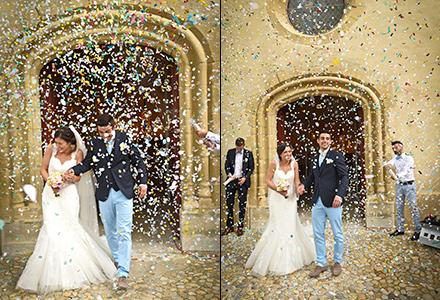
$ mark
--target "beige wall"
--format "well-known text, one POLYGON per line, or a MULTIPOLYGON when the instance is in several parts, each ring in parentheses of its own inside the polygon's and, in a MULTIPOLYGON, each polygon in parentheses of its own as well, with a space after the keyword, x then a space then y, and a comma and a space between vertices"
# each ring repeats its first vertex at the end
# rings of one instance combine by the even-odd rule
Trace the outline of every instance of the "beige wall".
POLYGON ((2 98, 0 105, 0 171, 0 218, 6 221, 7 225, 2 232, 2 247, 6 243, 18 244, 33 243, 34 234, 26 241, 22 240, 24 229, 34 233, 38 231, 37 222, 42 220, 40 198, 37 204, 24 200, 25 196, 21 188, 25 182, 38 187, 40 193, 42 186, 39 170, 41 162, 41 124, 39 106, 39 72, 44 65, 58 54, 66 53, 80 44, 94 44, 105 42, 145 43, 176 58, 179 70, 179 87, 182 151, 182 198, 181 223, 182 235, 187 237, 184 249, 209 247, 213 249, 219 248, 218 231, 218 222, 211 222, 219 212, 220 187, 218 183, 211 179, 219 177, 219 155, 210 153, 196 143, 196 137, 190 123, 190 118, 195 118, 199 124, 217 132, 220 126, 220 90, 219 81, 220 59, 220 46, 219 7, 203 1, 185 3, 181 1, 150 1, 143 5, 136 1, 42 1, 36 2, 20 1, 3 1, 0 5, 1 12, 0 55, 1 66, 0 81, 0 91, 2 98), (196 24, 185 24, 191 15, 196 24), (18 234, 22 236, 20 242, 14 242, 18 234), (208 245, 197 244, 197 239, 204 241, 208 245))
MULTIPOLYGON (((235 137, 243 136, 249 149, 256 153, 268 145, 256 143, 258 129, 256 124, 259 108, 266 99, 272 97, 271 91, 289 81, 318 75, 339 76, 355 80, 377 91, 382 114, 365 122, 382 122, 382 146, 384 157, 374 158, 368 166, 380 169, 379 164, 393 155, 389 141, 400 139, 405 145, 405 150, 413 155, 416 162, 416 181, 418 192, 418 201, 422 217, 429 213, 440 213, 439 168, 439 145, 438 141, 440 104, 439 91, 439 66, 440 44, 438 31, 440 20, 436 11, 437 1, 402 1, 378 2, 369 0, 351 2, 341 26, 322 36, 311 38, 297 33, 286 23, 285 16, 286 0, 251 1, 258 4, 258 9, 248 1, 224 2, 222 8, 222 21, 224 25, 222 32, 222 167, 227 149, 234 147, 235 137)), ((388 202, 392 201, 394 192, 391 181, 387 180, 387 187, 383 190, 378 189, 372 195, 380 200, 380 193, 388 202)), ((253 180, 258 183, 268 167, 266 163, 257 166, 253 180)), ((249 206, 259 206, 257 199, 257 184, 254 184, 249 196, 249 206)), ((274 130, 269 139, 276 140, 276 134, 274 130)), ((372 139, 370 147, 379 141, 372 139)))

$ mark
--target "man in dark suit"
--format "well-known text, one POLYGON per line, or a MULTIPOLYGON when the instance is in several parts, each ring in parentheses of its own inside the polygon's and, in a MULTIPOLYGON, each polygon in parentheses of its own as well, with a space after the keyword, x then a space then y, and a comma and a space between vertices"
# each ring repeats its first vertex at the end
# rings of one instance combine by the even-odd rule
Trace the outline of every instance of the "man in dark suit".
POLYGON ((312 158, 310 175, 298 186, 298 195, 301 195, 305 189, 314 184, 312 216, 312 220, 317 258, 317 268, 308 276, 316 277, 322 272, 327 270, 326 248, 325 241, 325 224, 328 217, 334 234, 334 262, 333 275, 338 276, 342 270, 341 263, 342 259, 344 238, 342 230, 342 208, 344 203, 344 199, 349 181, 344 155, 329 148, 332 142, 330 133, 324 129, 319 133, 317 141, 320 148, 319 153, 312 158))
POLYGON ((243 138, 237 138, 235 144, 235 148, 228 150, 225 165, 225 171, 231 181, 226 186, 227 210, 227 228, 221 235, 226 235, 234 231, 233 222, 233 209, 235 197, 235 193, 238 192, 239 215, 239 219, 237 231, 237 235, 239 236, 243 235, 243 226, 245 215, 248 189, 250 188, 251 184, 250 177, 254 169, 254 161, 252 152, 244 148, 245 146, 245 142, 243 138))
POLYGON ((138 148, 132 144, 126 134, 116 130, 115 120, 110 115, 104 114, 98 117, 97 126, 99 136, 91 139, 88 144, 86 156, 82 162, 68 171, 67 176, 78 175, 82 174, 93 168, 97 179, 96 190, 96 198, 99 202, 99 208, 108 243, 118 269, 118 287, 122 289, 129 288, 126 279, 129 273, 132 243, 131 239, 134 189, 134 184, 130 164, 136 167, 140 178, 139 197, 143 198, 147 191, 147 172, 138 148))

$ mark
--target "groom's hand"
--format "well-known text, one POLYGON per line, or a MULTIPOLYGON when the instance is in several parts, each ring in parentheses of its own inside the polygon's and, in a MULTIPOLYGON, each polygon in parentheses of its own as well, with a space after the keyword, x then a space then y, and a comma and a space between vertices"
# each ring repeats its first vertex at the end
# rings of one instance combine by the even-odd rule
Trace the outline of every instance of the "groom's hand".
POLYGON ((138 190, 139 196, 141 199, 144 198, 147 192, 147 186, 145 185, 140 185, 138 190))
POLYGON ((337 207, 341 206, 342 202, 342 198, 338 196, 335 196, 333 203, 332 207, 333 206, 334 208, 338 208, 337 207))
POLYGON ((302 195, 304 193, 305 189, 303 184, 300 184, 297 189, 297 193, 298 195, 302 195))

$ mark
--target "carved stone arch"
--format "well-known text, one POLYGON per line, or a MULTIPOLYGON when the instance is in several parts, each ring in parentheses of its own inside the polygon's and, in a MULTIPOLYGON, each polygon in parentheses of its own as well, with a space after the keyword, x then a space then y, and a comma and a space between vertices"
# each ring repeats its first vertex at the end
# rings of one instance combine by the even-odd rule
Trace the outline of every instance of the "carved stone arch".
MULTIPOLYGON (((365 174, 375 176, 367 182, 367 203, 366 207, 367 213, 367 224, 369 218, 373 218, 370 204, 378 202, 378 195, 383 195, 391 188, 389 184, 385 184, 385 178, 383 170, 385 123, 383 108, 380 95, 372 86, 352 77, 348 78, 342 75, 313 74, 292 78, 281 82, 267 91, 265 95, 260 98, 255 120, 256 140, 257 147, 256 152, 256 170, 258 181, 255 193, 258 199, 256 203, 250 203, 254 207, 258 207, 265 203, 267 188, 265 181, 267 162, 276 153, 277 141, 277 123, 276 119, 278 111, 287 104, 298 100, 313 96, 318 97, 323 95, 341 97, 360 104, 364 113, 365 162, 365 174)), ((393 209, 390 205, 386 204, 387 217, 393 218, 392 213, 393 209)), ((383 220, 388 225, 389 220, 383 220)))
MULTIPOLYGON (((27 177, 36 179, 34 183, 38 188, 42 188, 39 172, 41 161, 41 141, 39 133, 41 130, 39 100, 39 74, 44 65, 59 55, 74 49, 78 44, 90 42, 95 44, 103 42, 143 44, 148 43, 149 48, 154 48, 175 58, 179 74, 180 128, 181 151, 181 172, 184 178, 181 183, 186 186, 182 189, 181 230, 183 249, 201 249, 205 244, 210 246, 209 250, 214 250, 219 247, 216 233, 219 229, 216 223, 204 224, 214 216, 200 216, 202 210, 205 214, 214 213, 216 204, 220 200, 215 197, 217 187, 212 193, 210 178, 217 177, 215 163, 219 158, 217 154, 211 157, 206 150, 193 154, 196 137, 191 124, 191 118, 202 124, 209 124, 214 110, 219 104, 219 99, 211 99, 218 95, 218 84, 212 81, 213 73, 218 69, 215 52, 206 35, 196 26, 185 27, 181 25, 184 21, 168 13, 150 7, 147 12, 141 11, 139 7, 134 5, 121 11, 117 7, 104 11, 87 7, 54 17, 58 19, 46 24, 40 23, 39 27, 22 38, 11 55, 18 62, 20 75, 18 80, 2 83, 5 90, 21 92, 18 99, 13 94, 9 95, 10 101, 21 102, 12 106, 19 108, 24 106, 30 117, 24 120, 10 119, 10 127, 18 130, 11 135, 22 135, 29 147, 34 149, 36 155, 21 158, 25 165, 32 166, 26 171, 11 169, 6 171, 17 178, 27 177), (199 181, 194 181, 191 175, 199 164, 201 168, 199 181), (86 19, 94 21, 92 26, 84 26, 81 22, 86 19), (201 236, 207 239, 205 243, 195 242, 201 236), (123 19, 127 14, 131 17, 123 19)), ((12 209, 0 211, 0 218, 21 222, 35 222, 35 213, 41 221, 41 209, 39 204, 25 203, 25 193, 7 193, 9 205, 12 209), (34 219, 29 220, 26 215, 32 215, 34 219), (29 211, 24 217, 22 211, 29 211)), ((19 142, 4 136, 2 140, 12 148, 20 148, 19 142)), ((17 191, 22 188, 23 180, 16 180, 12 184, 8 182, 5 186, 11 185, 17 191)), ((219 120, 214 120, 214 126, 219 126, 219 120)), ((3 238, 0 243, 5 246, 3 238)))

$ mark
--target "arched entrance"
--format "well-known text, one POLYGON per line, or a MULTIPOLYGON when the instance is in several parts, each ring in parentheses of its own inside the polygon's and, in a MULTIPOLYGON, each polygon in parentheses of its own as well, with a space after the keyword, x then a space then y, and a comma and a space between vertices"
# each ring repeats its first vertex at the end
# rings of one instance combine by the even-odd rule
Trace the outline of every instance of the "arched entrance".
MULTIPOLYGON (((383 163, 386 144, 384 140, 385 135, 385 116, 382 105, 383 100, 373 86, 352 77, 348 77, 341 74, 309 74, 287 79, 275 85, 261 96, 256 113, 255 124, 251 124, 256 138, 256 171, 258 183, 251 188, 256 198, 249 201, 249 210, 250 226, 259 226, 267 216, 267 187, 265 183, 265 175, 267 171, 267 164, 275 155, 278 140, 283 138, 277 134, 279 113, 286 106, 292 103, 297 106, 306 100, 309 104, 300 110, 309 110, 311 115, 306 118, 311 122, 310 127, 313 135, 312 124, 318 122, 317 128, 332 122, 333 115, 328 112, 339 113, 335 103, 344 106, 339 117, 341 121, 346 122, 344 114, 352 110, 359 118, 358 127, 353 132, 356 139, 349 138, 348 129, 353 130, 355 124, 342 126, 344 133, 339 128, 339 124, 335 122, 332 130, 337 133, 338 140, 334 140, 334 147, 344 153, 348 153, 347 160, 352 170, 359 178, 358 185, 350 188, 360 192, 361 196, 365 195, 365 220, 367 226, 376 227, 390 227, 394 225, 394 203, 383 196, 389 191, 391 185, 385 180, 383 163), (351 155, 348 147, 348 140, 351 146, 355 140, 358 151, 351 155), (327 113, 320 113, 323 107, 324 100, 327 113), (314 109, 310 99, 314 99, 314 109), (363 145, 363 152, 358 148, 363 145), (339 148, 340 141, 343 147, 339 148)), ((316 148, 315 137, 301 134, 295 130, 295 134, 299 134, 290 138, 302 140, 316 148)), ((359 216, 364 215, 359 208, 364 203, 362 197, 353 201, 355 213, 359 212, 359 216)), ((303 124, 299 129, 306 131, 307 125, 303 124)))
MULTIPOLYGON (((344 214, 348 219, 356 218, 365 219, 365 204, 366 196, 365 183, 364 135, 363 126, 363 111, 360 104, 341 97, 324 96, 322 97, 310 97, 294 101, 282 107, 277 114, 277 143, 283 141, 289 143, 293 148, 293 153, 299 165, 301 181, 310 173, 310 158, 315 155, 319 149, 316 141, 318 132, 324 128, 332 134, 333 141, 332 148, 344 154, 346 160, 350 181, 347 192, 344 214)), ((312 191, 308 192, 300 197, 300 206, 311 207, 312 191)))
POLYGON ((52 141, 52 134, 59 126, 72 125, 81 133, 85 140, 96 135, 96 118, 102 113, 108 113, 116 117, 118 129, 128 134, 135 142, 144 155, 149 177, 147 200, 134 199, 135 209, 134 222, 135 230, 152 237, 161 239, 179 236, 179 213, 181 197, 180 188, 180 161, 179 104, 177 67, 173 58, 155 49, 133 44, 98 44, 91 47, 80 47, 56 58, 45 65, 40 72, 41 121, 43 149, 52 141))

